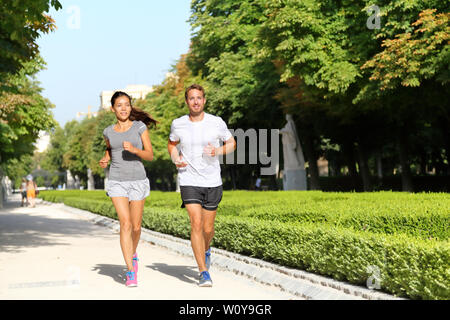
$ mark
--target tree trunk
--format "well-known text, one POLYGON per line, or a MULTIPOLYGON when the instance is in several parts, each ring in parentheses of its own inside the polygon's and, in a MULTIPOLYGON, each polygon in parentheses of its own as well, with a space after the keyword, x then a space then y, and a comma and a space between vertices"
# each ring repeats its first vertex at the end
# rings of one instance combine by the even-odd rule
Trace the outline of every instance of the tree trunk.
POLYGON ((177 171, 176 178, 176 192, 180 193, 180 189, 179 178, 179 174, 177 171))
POLYGON ((3 173, 1 167, 0 170, 0 209, 3 208, 3 189, 1 181, 2 181, 3 177, 3 173))
POLYGON ((359 167, 360 174, 363 182, 363 190, 367 192, 372 190, 372 184, 370 180, 370 172, 368 167, 368 163, 366 151, 361 142, 359 142, 357 148, 358 159, 359 167))
POLYGON ((382 158, 380 153, 379 152, 376 156, 377 164, 377 175, 380 180, 382 180, 383 176, 382 162, 382 158))
POLYGON ((104 190, 106 190, 107 185, 109 178, 109 168, 107 167, 108 168, 104 168, 104 172, 105 176, 104 181, 104 190))
POLYGON ((409 165, 408 160, 407 145, 406 138, 403 132, 399 132, 397 135, 397 150, 399 154, 400 165, 401 167, 402 189, 404 191, 411 192, 415 191, 414 190, 412 179, 412 176, 409 165))
POLYGON ((447 119, 449 118, 444 116, 440 118, 440 126, 442 134, 444 139, 444 143, 445 153, 447 161, 447 165, 445 170, 444 172, 448 175, 450 175, 450 129, 449 125, 450 119, 447 119))
POLYGON ((235 170, 234 166, 230 166, 229 170, 231 179, 232 181, 233 190, 236 190, 236 183, 235 174, 235 170))
POLYGON ((342 175, 340 173, 341 168, 340 163, 338 160, 329 160, 328 163, 329 176, 338 176, 342 175))
POLYGON ((320 190, 319 173, 317 162, 318 158, 314 150, 312 137, 309 135, 304 135, 303 140, 304 149, 307 160, 309 165, 310 181, 310 190, 320 190))
POLYGON ((427 176, 426 167, 426 154, 424 149, 423 151, 420 155, 420 174, 425 176, 426 174, 427 176))
POLYGON ((358 174, 356 168, 356 163, 354 154, 354 150, 353 143, 349 142, 345 142, 342 146, 343 153, 349 172, 353 185, 354 189, 358 189, 359 185, 358 178, 358 174))
POLYGON ((447 139, 446 145, 445 149, 446 148, 447 167, 447 175, 450 175, 450 139, 447 139))

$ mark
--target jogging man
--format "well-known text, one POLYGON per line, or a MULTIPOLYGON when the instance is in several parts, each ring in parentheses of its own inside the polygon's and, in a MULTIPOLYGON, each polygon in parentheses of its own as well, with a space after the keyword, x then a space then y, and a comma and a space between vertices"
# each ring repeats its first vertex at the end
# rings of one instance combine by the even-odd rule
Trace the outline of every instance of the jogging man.
POLYGON ((218 206, 222 198, 222 185, 221 172, 218 156, 233 152, 236 148, 236 142, 224 121, 219 117, 203 112, 206 101, 204 89, 199 85, 193 84, 185 90, 185 100, 189 110, 189 114, 173 120, 168 143, 168 150, 171 157, 178 169, 182 206, 186 208, 190 218, 191 228, 191 244, 200 273, 199 286, 204 287, 212 287, 212 281, 208 271, 211 259, 210 244, 214 234, 214 223, 218 206), (220 140, 224 143, 221 148, 220 140), (176 148, 179 143, 180 151, 176 148))

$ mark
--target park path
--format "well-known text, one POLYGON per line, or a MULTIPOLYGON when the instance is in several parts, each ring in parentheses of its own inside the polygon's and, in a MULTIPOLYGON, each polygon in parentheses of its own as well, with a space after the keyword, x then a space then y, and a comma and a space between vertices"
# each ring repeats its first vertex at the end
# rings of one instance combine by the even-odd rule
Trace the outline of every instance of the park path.
POLYGON ((214 284, 213 288, 201 288, 197 286, 198 272, 195 262, 192 258, 171 251, 141 239, 138 249, 139 260, 138 288, 127 288, 124 284, 124 273, 125 267, 119 243, 119 234, 107 227, 99 225, 83 216, 64 209, 64 206, 49 205, 39 201, 35 208, 20 207, 19 195, 14 195, 0 211, 0 300, 31 299, 98 299, 107 300, 111 299, 192 300, 242 300, 246 299, 265 300, 280 300, 297 299, 299 298, 272 286, 265 285, 212 266, 210 271, 214 284))

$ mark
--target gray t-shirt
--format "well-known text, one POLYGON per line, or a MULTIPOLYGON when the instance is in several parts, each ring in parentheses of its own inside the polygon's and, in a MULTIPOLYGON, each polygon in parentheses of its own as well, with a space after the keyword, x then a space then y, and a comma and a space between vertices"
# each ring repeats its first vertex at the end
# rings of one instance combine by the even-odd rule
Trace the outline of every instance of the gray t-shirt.
POLYGON ((126 141, 130 142, 135 148, 143 149, 141 135, 146 129, 146 125, 141 121, 133 121, 132 126, 125 132, 116 132, 114 129, 115 124, 111 125, 104 129, 103 134, 106 139, 108 139, 111 147, 111 162, 109 175, 109 179, 113 181, 130 181, 143 180, 147 178, 143 164, 140 157, 123 149, 123 142, 126 141))

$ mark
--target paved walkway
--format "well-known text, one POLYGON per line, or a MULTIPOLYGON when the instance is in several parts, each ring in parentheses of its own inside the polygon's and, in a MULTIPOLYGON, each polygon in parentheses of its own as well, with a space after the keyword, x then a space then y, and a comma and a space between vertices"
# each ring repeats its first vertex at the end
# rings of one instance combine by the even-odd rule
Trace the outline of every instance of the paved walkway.
POLYGON ((274 286, 264 285, 247 278, 213 266, 210 271, 214 284, 213 288, 201 288, 197 286, 198 272, 195 262, 192 258, 171 251, 141 239, 138 251, 140 260, 138 279, 140 285, 136 288, 127 288, 124 284, 124 274, 125 266, 119 243, 119 234, 111 229, 95 223, 86 217, 67 210, 62 206, 40 203, 34 208, 20 207, 19 195, 14 195, 0 212, 0 299, 141 299, 188 300, 231 299, 277 300, 300 299, 295 296, 274 286))

